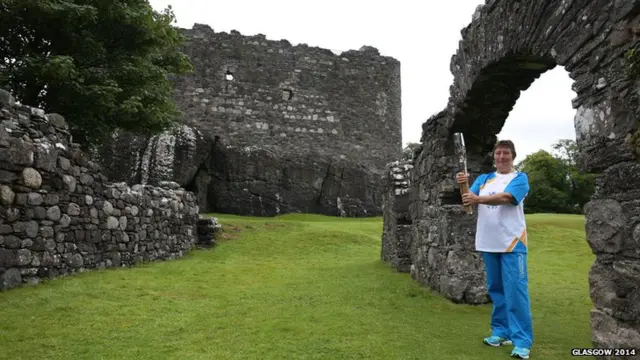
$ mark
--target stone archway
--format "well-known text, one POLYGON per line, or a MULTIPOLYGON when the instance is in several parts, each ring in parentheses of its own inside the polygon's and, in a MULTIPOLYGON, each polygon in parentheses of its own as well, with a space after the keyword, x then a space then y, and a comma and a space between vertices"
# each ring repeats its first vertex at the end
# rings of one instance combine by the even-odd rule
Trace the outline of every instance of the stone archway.
POLYGON ((392 179, 400 172, 398 164, 390 168, 385 210, 382 258, 396 264, 405 263, 399 270, 407 272, 406 259, 396 259, 404 253, 410 260, 410 271, 413 278, 456 302, 477 304, 487 302, 483 264, 474 251, 475 217, 463 213, 454 174, 458 171, 453 152, 452 133, 464 132, 467 149, 469 171, 473 177, 491 168, 490 153, 495 140, 520 93, 544 72, 557 66, 565 67, 574 81, 576 139, 580 149, 580 166, 583 170, 601 172, 596 193, 585 209, 587 242, 597 257, 589 275, 590 292, 594 307, 591 313, 592 339, 595 347, 640 347, 640 164, 627 142, 628 136, 637 130, 638 106, 637 93, 638 83, 628 73, 627 51, 638 44, 637 34, 640 30, 640 2, 612 0, 541 0, 535 1, 487 0, 486 4, 478 7, 469 26, 463 29, 458 52, 452 57, 451 70, 454 75, 448 106, 423 124, 422 148, 413 162, 408 191, 390 191, 400 185, 392 179), (398 222, 407 214, 394 199, 398 196, 408 197, 409 220, 398 222))

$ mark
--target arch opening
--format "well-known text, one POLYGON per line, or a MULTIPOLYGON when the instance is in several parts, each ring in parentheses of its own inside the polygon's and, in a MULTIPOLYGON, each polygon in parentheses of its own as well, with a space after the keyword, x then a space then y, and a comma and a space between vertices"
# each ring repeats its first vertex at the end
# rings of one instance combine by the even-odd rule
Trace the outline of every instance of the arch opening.
POLYGON ((474 81, 464 101, 456 110, 451 129, 451 133, 459 132, 464 133, 467 152, 473 162, 472 168, 477 171, 485 171, 490 169, 491 163, 490 154, 497 135, 503 127, 505 122, 520 96, 522 91, 527 90, 535 80, 539 78, 542 74, 556 67, 556 61, 552 58, 536 56, 513 55, 491 64, 484 68, 474 81))
MULTIPOLYGON (((450 134, 461 132, 464 136, 467 158, 468 172, 473 176, 493 170, 492 149, 510 114, 523 92, 530 88, 532 84, 544 74, 553 69, 558 69, 555 60, 549 57, 517 55, 513 55, 496 62, 491 63, 480 72, 475 79, 463 102, 455 108, 450 134)), ((447 191, 443 191, 440 196, 442 203, 446 205, 461 204, 460 192, 455 186, 447 191)), ((447 153, 453 153, 453 139, 450 135, 447 140, 447 153)))
MULTIPOLYGON (((489 1, 478 7, 470 24, 462 32, 462 39, 450 65, 454 78, 447 107, 427 120, 422 126, 421 151, 411 161, 410 189, 403 189, 389 178, 385 199, 393 205, 394 189, 404 196, 410 195, 409 212, 412 224, 407 232, 410 243, 410 274, 413 279, 456 303, 477 304, 489 302, 482 259, 475 250, 474 240, 476 217, 465 213, 460 203, 455 175, 459 168, 452 135, 461 131, 465 137, 468 171, 472 177, 492 169, 491 150, 522 91, 548 70, 560 65, 569 71, 577 97, 573 99, 575 135, 580 171, 598 172, 594 194, 584 208, 583 227, 588 248, 595 259, 582 281, 588 280, 592 306, 589 312, 592 344, 600 348, 640 348, 640 214, 640 148, 628 139, 638 134, 640 111, 638 77, 630 74, 630 63, 625 55, 640 42, 640 4, 632 2, 596 1, 580 3, 570 2, 525 6, 519 0, 489 1)), ((408 240, 394 225, 399 211, 385 211, 383 241, 383 249, 397 249, 408 240)))

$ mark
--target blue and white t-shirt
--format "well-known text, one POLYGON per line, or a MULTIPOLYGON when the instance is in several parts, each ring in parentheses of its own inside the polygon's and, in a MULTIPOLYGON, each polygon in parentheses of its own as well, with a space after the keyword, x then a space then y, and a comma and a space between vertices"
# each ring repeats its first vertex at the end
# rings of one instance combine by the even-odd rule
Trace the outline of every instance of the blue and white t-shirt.
POLYGON ((523 206, 523 201, 526 197, 530 189, 527 174, 520 172, 514 172, 506 174, 500 174, 496 172, 485 174, 478 176, 469 190, 479 196, 486 196, 504 192, 510 193, 514 199, 513 204, 503 205, 489 205, 479 204, 475 243, 477 252, 527 252, 527 231, 523 206))

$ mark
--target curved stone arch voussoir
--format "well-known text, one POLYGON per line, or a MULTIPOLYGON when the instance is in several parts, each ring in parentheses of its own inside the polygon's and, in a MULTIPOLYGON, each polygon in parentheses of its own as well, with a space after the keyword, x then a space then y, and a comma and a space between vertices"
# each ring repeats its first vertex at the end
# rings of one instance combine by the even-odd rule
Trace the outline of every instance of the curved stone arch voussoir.
MULTIPOLYGON (((459 170, 454 155, 452 137, 453 132, 463 132, 467 147, 468 169, 472 177, 490 169, 490 152, 507 117, 522 91, 544 72, 561 65, 574 81, 573 90, 578 94, 574 100, 576 137, 580 152, 580 165, 583 170, 600 172, 596 193, 585 209, 587 241, 597 257, 589 275, 590 292, 594 307, 591 313, 592 340, 596 347, 640 348, 640 194, 640 166, 626 138, 637 131, 638 107, 637 94, 638 82, 629 76, 628 50, 637 46, 640 29, 640 1, 598 0, 539 0, 533 1, 490 0, 478 7, 470 25, 464 29, 457 53, 452 57, 451 68, 454 78, 447 107, 423 123, 422 150, 415 159, 410 179, 411 277, 456 302, 475 303, 488 302, 482 261, 474 249, 475 217, 463 212, 454 175, 459 170)), ((392 242, 385 229, 384 244, 392 242)), ((385 211, 385 218, 399 215, 385 211)))
POLYGON ((635 159, 631 150, 625 143, 626 136, 637 129, 630 103, 631 87, 626 75, 625 53, 637 42, 631 30, 636 21, 638 9, 632 1, 626 2, 607 0, 579 1, 537 1, 527 2, 503 0, 499 1, 488 1, 486 5, 477 9, 473 22, 462 31, 463 37, 458 52, 452 57, 451 69, 455 77, 447 110, 450 115, 450 131, 464 131, 468 146, 479 151, 489 151, 495 140, 494 135, 499 132, 522 90, 526 90, 537 77, 557 65, 563 66, 574 81, 573 89, 578 95, 572 103, 577 110, 575 121, 577 142, 581 150, 581 165, 584 170, 601 171, 614 164, 635 159))

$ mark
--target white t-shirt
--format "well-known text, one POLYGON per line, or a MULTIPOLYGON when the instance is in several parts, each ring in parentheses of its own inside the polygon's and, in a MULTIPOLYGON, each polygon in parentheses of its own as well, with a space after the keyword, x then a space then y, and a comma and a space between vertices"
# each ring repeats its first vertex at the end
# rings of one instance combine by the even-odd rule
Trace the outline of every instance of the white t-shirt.
POLYGON ((514 172, 506 174, 500 174, 496 172, 479 175, 469 190, 480 196, 485 196, 505 192, 510 193, 514 199, 513 204, 497 205, 490 205, 478 204, 478 210, 477 227, 475 240, 476 250, 482 252, 496 252, 500 253, 517 252, 527 252, 527 231, 523 207, 523 201, 530 190, 527 175, 521 172, 514 172))

